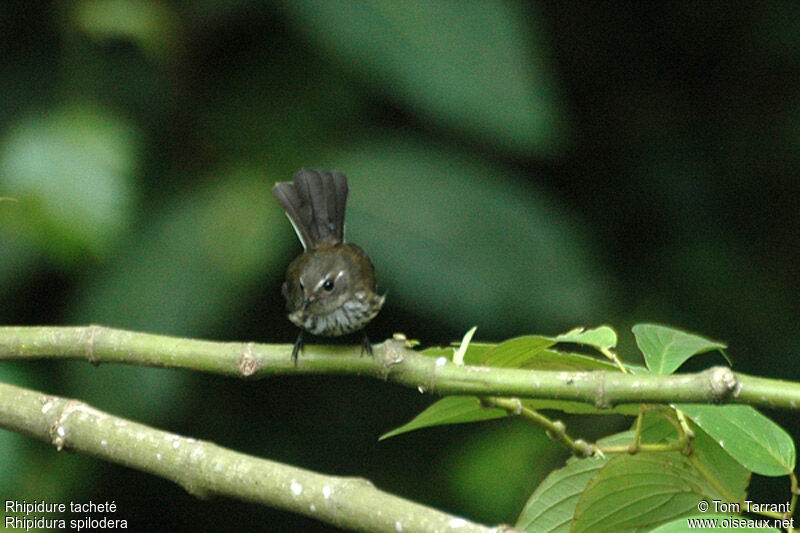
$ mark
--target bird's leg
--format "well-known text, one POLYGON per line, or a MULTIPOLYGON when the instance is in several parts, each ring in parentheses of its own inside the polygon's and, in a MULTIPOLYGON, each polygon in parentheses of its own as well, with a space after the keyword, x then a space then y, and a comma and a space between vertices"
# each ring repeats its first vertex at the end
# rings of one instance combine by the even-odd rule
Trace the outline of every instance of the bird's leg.
POLYGON ((364 332, 362 343, 361 355, 362 357, 365 351, 369 356, 374 357, 372 345, 367 336, 364 332))
POLYGON ((304 343, 303 336, 303 331, 301 328, 293 348, 292 353, 292 359, 295 367, 297 367, 299 353, 302 351, 304 343))

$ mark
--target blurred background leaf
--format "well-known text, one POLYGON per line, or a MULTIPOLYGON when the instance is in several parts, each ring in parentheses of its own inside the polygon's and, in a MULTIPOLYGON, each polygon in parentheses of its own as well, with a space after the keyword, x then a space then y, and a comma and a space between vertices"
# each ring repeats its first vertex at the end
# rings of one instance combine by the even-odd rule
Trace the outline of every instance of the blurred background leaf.
MULTIPOLYGON (((388 304, 369 328, 374 340, 402 331, 428 345, 447 345, 478 324, 478 342, 610 324, 619 332, 619 352, 627 361, 640 362, 629 326, 644 322, 663 323, 726 342, 736 370, 800 380, 798 313, 800 114, 800 12, 792 2, 654 3, 257 1, 9 0, 0 4, 0 192, 19 201, 0 203, 0 322, 8 324, 102 324, 131 329, 226 340, 292 343, 297 331, 285 318, 279 289, 285 267, 301 247, 268 189, 303 166, 338 168, 353 182, 347 235, 374 259, 388 304)), ((100 408, 250 453, 330 473, 368 477, 382 488, 487 523, 512 523, 539 480, 563 461, 563 452, 510 420, 428 429, 377 442, 378 436, 412 418, 434 399, 358 378, 304 378, 251 382, 151 369, 73 363, 0 364, 0 379, 90 401, 100 408)), ((18 469, 0 468, 6 499, 117 500, 120 517, 140 529, 331 530, 312 521, 231 501, 198 501, 170 483, 128 469, 54 451, 47 445, 2 433, 0 448, 18 469)), ((617 417, 571 417, 570 434, 593 439, 620 427, 617 417)), ((756 501, 784 501, 783 482, 758 479, 748 496, 756 501)), ((798 439, 795 413, 767 413, 798 439)), ((711 352, 684 364, 688 371, 724 361, 711 352)))
POLYGON ((530 31, 540 26, 534 12, 520 4, 496 0, 466 3, 450 0, 431 3, 420 0, 399 3, 380 1, 358 2, 350 0, 308 0, 281 3, 299 29, 347 68, 365 75, 367 85, 408 106, 411 112, 451 127, 458 133, 475 137, 493 148, 516 150, 526 155, 551 156, 563 149, 566 137, 564 117, 539 31, 530 31))
POLYGON ((0 147, 0 188, 20 202, 19 208, 27 212, 25 217, 32 223, 40 248, 61 257, 78 258, 83 253, 97 256, 103 254, 127 227, 132 217, 132 208, 136 197, 132 181, 137 159, 136 135, 131 126, 97 109, 69 105, 21 119, 19 123, 11 125, 0 147))
POLYGON ((97 0, 91 1, 76 2, 70 15, 69 28, 95 41, 105 41, 124 40, 139 47, 150 60, 163 61, 176 52, 180 40, 177 13, 170 9, 166 2, 138 2, 134 0, 97 0))
POLYGON ((447 151, 403 137, 377 138, 336 158, 334 167, 347 169, 353 175, 347 238, 362 244, 383 267, 383 278, 393 302, 419 314, 432 313, 457 330, 465 330, 472 324, 480 324, 494 333, 506 336, 533 329, 544 322, 555 324, 579 315, 600 320, 599 308, 608 295, 608 284, 580 224, 545 192, 534 186, 520 187, 509 171, 452 149, 447 151), (412 257, 416 268, 405 268, 412 257))

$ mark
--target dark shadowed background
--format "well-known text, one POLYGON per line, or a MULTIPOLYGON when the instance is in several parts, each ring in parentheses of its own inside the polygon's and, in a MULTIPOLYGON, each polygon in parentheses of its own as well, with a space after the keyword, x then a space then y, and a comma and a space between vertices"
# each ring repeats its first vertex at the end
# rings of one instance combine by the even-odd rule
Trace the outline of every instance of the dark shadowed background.
MULTIPOLYGON (((352 181, 347 236, 371 254, 388 302, 368 331, 376 342, 399 330, 427 345, 447 344, 478 324, 477 338, 489 341, 530 333, 556 334, 580 325, 612 324, 620 332, 622 358, 638 361, 629 327, 638 322, 662 322, 727 342, 736 370, 800 381, 798 309, 800 246, 800 9, 795 2, 639 2, 265 1, 6 0, 0 4, 0 194, 18 202, 0 202, 0 324, 99 324, 127 329, 231 341, 292 342, 297 332, 285 317, 279 288, 284 269, 301 248, 269 189, 304 166, 339 169, 352 181)), ((83 400, 112 413, 245 452, 327 473, 368 477, 380 488, 486 523, 512 522, 539 480, 567 457, 534 428, 508 421, 429 429, 377 443, 377 436, 409 419, 433 399, 380 381, 338 377, 296 377, 247 382, 196 373, 70 362, 0 363, 0 380, 83 400)), ((0 498, 63 502, 112 501, 133 529, 291 531, 329 528, 307 519, 227 499, 198 500, 167 481, 1 431, 0 498)), ((625 425, 622 419, 570 418, 572 433, 592 439, 625 425)), ((776 503, 788 499, 788 480, 756 478, 750 496, 776 503)), ((800 434, 795 413, 769 412, 797 438, 800 434)), ((710 353, 694 362, 694 370, 723 361, 710 353)))

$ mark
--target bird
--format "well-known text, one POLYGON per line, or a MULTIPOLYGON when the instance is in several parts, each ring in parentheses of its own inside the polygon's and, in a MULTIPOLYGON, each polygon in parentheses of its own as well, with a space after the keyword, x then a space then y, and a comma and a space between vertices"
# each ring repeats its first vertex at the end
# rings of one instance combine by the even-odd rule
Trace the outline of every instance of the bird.
MULTIPOLYGON (((304 343, 303 335, 304 331, 317 336, 340 336, 362 330, 381 310, 386 296, 378 294, 375 269, 369 256, 356 244, 345 242, 345 212, 349 189, 346 176, 338 171, 304 168, 294 174, 292 182, 277 182, 271 191, 285 211, 305 251, 289 264, 281 290, 286 302, 288 319, 301 329, 291 353, 295 366, 304 343)), ((362 344, 362 352, 374 353, 365 333, 362 344)))

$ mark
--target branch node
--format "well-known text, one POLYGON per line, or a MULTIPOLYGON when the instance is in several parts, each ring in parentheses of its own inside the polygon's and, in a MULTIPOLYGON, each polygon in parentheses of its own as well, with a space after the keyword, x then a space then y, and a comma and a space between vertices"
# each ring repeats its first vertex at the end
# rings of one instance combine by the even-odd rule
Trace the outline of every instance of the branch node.
POLYGON ((598 381, 597 392, 595 402, 595 407, 599 409, 607 409, 612 407, 606 396, 606 372, 599 372, 594 375, 598 375, 598 381))
POLYGON ((587 458, 595 454, 596 449, 595 446, 582 439, 575 439, 573 443, 573 451, 576 456, 580 458, 587 458))
POLYGON ((397 348, 403 348, 405 341, 405 337, 400 334, 395 334, 393 338, 382 343, 382 355, 381 360, 385 368, 387 368, 402 363, 404 360, 403 350, 397 348))
POLYGON ((367 487, 374 488, 374 483, 368 479, 363 477, 355 476, 349 476, 341 478, 341 480, 343 485, 352 485, 358 487, 367 487))
POLYGON ((720 402, 724 400, 731 394, 737 395, 741 388, 741 386, 732 370, 728 367, 722 366, 717 366, 708 369, 708 383, 710 391, 714 399, 720 402))
POLYGON ((551 440, 556 441, 561 439, 565 435, 566 431, 566 426, 561 420, 557 420, 552 422, 551 428, 546 430, 546 436, 551 440))
POLYGON ((183 488, 191 495, 199 499, 204 500, 208 500, 211 496, 211 492, 201 486, 196 485, 192 482, 187 482, 182 484, 183 488))
POLYGON ((92 365, 96 367, 100 365, 100 362, 95 358, 94 353, 94 347, 95 339, 97 334, 102 328, 102 326, 94 324, 88 326, 87 331, 88 335, 87 346, 87 359, 92 365))
MULTIPOLYGON (((67 445, 67 438, 66 431, 64 424, 69 416, 82 405, 82 402, 70 400, 66 405, 58 418, 53 423, 49 429, 49 432, 52 444, 60 451, 67 445)), ((44 397, 45 403, 43 407, 43 411, 47 406, 49 401, 54 400, 51 398, 44 397)))
POLYGON ((513 405, 513 409, 509 411, 509 414, 517 415, 518 416, 522 414, 523 412, 523 405, 522 401, 518 398, 512 398, 513 405))
POLYGON ((39 400, 42 405, 41 412, 46 415, 53 407, 58 398, 53 396, 43 395, 39 400))
POLYGON ((248 377, 254 374, 260 366, 258 360, 253 355, 254 342, 249 342, 244 347, 241 358, 238 364, 239 371, 243 377, 248 377))

